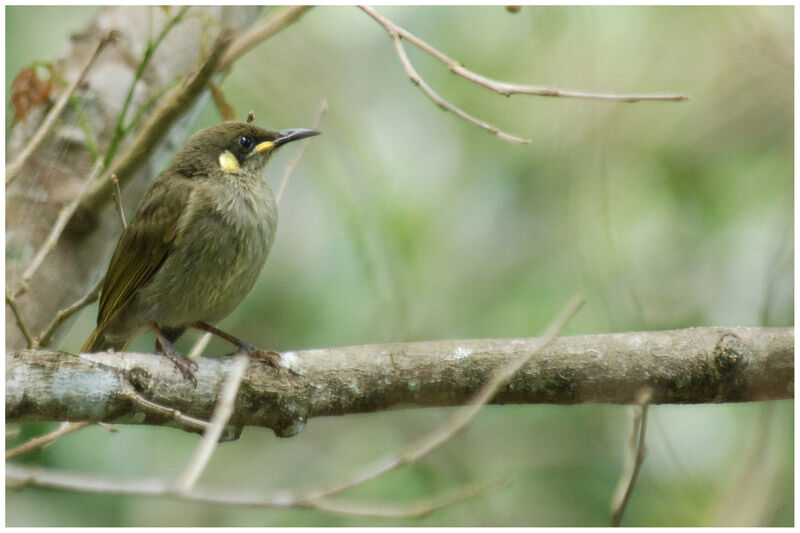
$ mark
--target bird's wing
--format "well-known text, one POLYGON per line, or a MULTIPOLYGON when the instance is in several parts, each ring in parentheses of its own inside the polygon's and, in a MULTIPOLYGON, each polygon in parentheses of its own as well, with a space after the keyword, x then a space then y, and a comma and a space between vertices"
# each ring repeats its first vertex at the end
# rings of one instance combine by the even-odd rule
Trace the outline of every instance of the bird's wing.
POLYGON ((181 215, 184 211, 193 189, 192 181, 178 174, 165 172, 158 176, 147 191, 133 220, 126 228, 121 236, 109 265, 100 298, 97 325, 97 330, 102 331, 107 323, 119 312, 138 290, 151 280, 168 256, 174 244, 181 215))

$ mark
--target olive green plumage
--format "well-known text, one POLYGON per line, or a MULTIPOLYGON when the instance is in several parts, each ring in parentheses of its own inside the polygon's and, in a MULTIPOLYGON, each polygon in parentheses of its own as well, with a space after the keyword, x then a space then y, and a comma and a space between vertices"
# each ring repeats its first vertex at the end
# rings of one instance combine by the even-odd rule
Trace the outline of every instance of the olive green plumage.
POLYGON ((165 170, 155 178, 144 195, 136 215, 122 234, 110 262, 100 297, 97 326, 82 350, 123 349, 135 335, 156 326, 169 341, 175 341, 188 326, 216 323, 233 310, 251 290, 262 268, 273 242, 278 217, 274 194, 260 176, 270 156, 280 145, 319 133, 303 129, 268 131, 247 123, 228 122, 199 131, 189 139, 165 170))

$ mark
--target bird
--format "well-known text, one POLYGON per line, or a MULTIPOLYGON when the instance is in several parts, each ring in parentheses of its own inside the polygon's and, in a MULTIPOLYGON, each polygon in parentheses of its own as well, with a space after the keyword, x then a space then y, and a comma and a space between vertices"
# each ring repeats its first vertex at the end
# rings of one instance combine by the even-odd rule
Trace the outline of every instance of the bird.
POLYGON ((178 352, 174 344, 187 328, 197 328, 211 333, 231 343, 251 356, 260 357, 277 367, 277 353, 258 350, 245 341, 218 329, 214 325, 236 308, 253 287, 266 260, 274 239, 278 217, 276 201, 272 191, 261 176, 271 155, 284 144, 320 134, 316 130, 301 128, 268 131, 248 122, 227 121, 199 131, 188 139, 165 169, 149 185, 131 222, 123 230, 109 263, 100 294, 96 327, 81 351, 124 350, 137 335, 152 329, 156 336, 156 350, 169 358, 186 379, 197 384, 193 371, 198 363, 178 352))

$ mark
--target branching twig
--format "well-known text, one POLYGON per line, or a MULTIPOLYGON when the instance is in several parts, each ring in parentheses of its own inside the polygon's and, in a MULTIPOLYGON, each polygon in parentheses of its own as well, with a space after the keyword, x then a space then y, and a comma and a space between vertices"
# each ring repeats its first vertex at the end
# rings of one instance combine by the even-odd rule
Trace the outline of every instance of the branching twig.
POLYGON ((59 428, 49 433, 31 439, 21 445, 6 451, 5 457, 6 461, 43 448, 61 437, 78 430, 91 424, 90 422, 74 422, 76 423, 66 422, 62 423, 59 428))
POLYGON ((649 403, 652 396, 652 389, 646 389, 640 394, 639 401, 640 406, 634 407, 633 430, 626 449, 626 460, 624 468, 612 501, 612 526, 617 527, 621 525, 621 520, 633 490, 646 454, 645 439, 647 418, 649 403))
POLYGON ((105 276, 101 276, 95 284, 88 290, 86 294, 74 303, 67 307, 58 311, 49 325, 40 333, 35 341, 36 345, 44 347, 48 346, 51 342, 52 336, 57 329, 66 319, 93 302, 98 298, 105 276))
POLYGON ((566 90, 546 87, 522 85, 498 81, 478 74, 466 68, 459 62, 451 58, 423 40, 399 26, 370 7, 366 6, 358 6, 387 30, 392 37, 397 36, 407 40, 422 50, 446 65, 451 72, 466 79, 500 94, 506 96, 514 94, 523 94, 543 96, 610 100, 626 102, 649 101, 677 101, 688 100, 689 96, 678 94, 619 94, 566 90))
POLYGON ((511 362, 492 375, 491 379, 462 407, 442 426, 416 440, 396 455, 382 458, 345 480, 303 490, 296 498, 311 501, 319 500, 355 487, 400 467, 417 461, 452 438, 468 425, 478 412, 517 371, 533 356, 555 340, 565 325, 585 302, 582 298, 576 298, 565 309, 560 317, 551 324, 546 335, 540 339, 536 347, 531 351, 511 362))
POLYGON ((233 413, 236 396, 250 360, 247 354, 237 354, 232 360, 229 374, 222 387, 217 405, 211 418, 209 427, 205 431, 203 437, 182 474, 176 482, 176 490, 182 493, 189 492, 194 486, 207 465, 218 443, 224 428, 233 413))
POLYGON ((53 128, 63 109, 70 100, 75 90, 81 83, 99 55, 106 46, 117 38, 116 32, 112 31, 99 41, 94 51, 83 66, 75 80, 70 84, 54 105, 32 138, 26 142, 24 149, 14 162, 9 165, 6 170, 6 185, 12 183, 27 160, 53 128))
POLYGON ((14 318, 17 322, 17 326, 22 333, 22 336, 25 337, 25 343, 28 348, 32 348, 36 346, 36 342, 31 335, 24 321, 17 305, 17 301, 6 288, 6 304, 11 308, 11 312, 14 313, 14 318))
POLYGON ((667 94, 614 94, 564 90, 553 88, 522 85, 498 81, 473 72, 428 43, 396 24, 368 6, 358 6, 366 13, 379 23, 389 34, 395 45, 397 54, 409 78, 441 109, 452 112, 463 119, 492 133, 504 140, 517 143, 527 144, 531 141, 504 132, 488 123, 472 116, 445 100, 433 90, 415 70, 403 47, 402 39, 406 40, 446 65, 452 73, 504 96, 515 94, 609 100, 628 102, 635 102, 644 100, 677 101, 689 99, 687 95, 667 94))
POLYGON ((219 71, 225 71, 238 59, 260 43, 277 33, 296 20, 309 9, 314 6, 297 5, 281 9, 259 24, 251 28, 234 41, 219 63, 219 71))
POLYGON ((49 254, 55 247, 68 222, 80 204, 85 194, 89 187, 100 173, 104 167, 102 160, 98 160, 75 198, 66 206, 61 210, 47 237, 35 256, 31 263, 22 275, 19 288, 14 296, 19 297, 28 290, 30 281, 33 276, 49 254))
POLYGON ((36 342, 31 336, 16 304, 16 300, 7 289, 6 292, 6 302, 14 315, 17 325, 24 337, 28 348, 32 348, 36 346, 36 342))
POLYGON ((401 38, 398 33, 393 33, 392 36, 398 56, 402 63, 407 74, 413 83, 416 85, 443 110, 452 112, 463 119, 484 129, 504 140, 522 144, 528 144, 532 141, 505 132, 490 124, 472 116, 446 101, 433 90, 417 73, 408 57, 402 44, 401 38))
MULTIPOLYGON (((306 139, 302 143, 295 156, 286 167, 276 195, 276 203, 279 204, 286 187, 298 165, 300 160, 302 157, 310 139, 306 139)), ((318 129, 321 121, 328 108, 327 101, 323 100, 321 104, 316 118, 312 127, 312 129, 318 129)))
POLYGON ((196 433, 209 429, 209 423, 186 415, 173 408, 160 405, 145 398, 132 388, 127 392, 126 398, 137 407, 143 411, 159 417, 164 417, 177 423, 185 430, 196 433))
POLYGON ((258 507, 289 508, 307 508, 342 514, 372 516, 419 516, 443 507, 486 492, 495 487, 491 485, 480 487, 466 487, 433 500, 427 499, 395 507, 352 504, 345 502, 301 502, 287 498, 285 494, 257 495, 252 489, 244 490, 234 488, 214 489, 195 488, 188 492, 179 493, 173 490, 166 481, 154 479, 132 480, 122 480, 93 476, 37 467, 32 467, 11 463, 6 463, 6 482, 8 487, 20 489, 29 486, 34 486, 90 493, 160 496, 170 496, 178 499, 197 502, 258 507), (407 509, 408 515, 400 514, 403 508, 407 509))

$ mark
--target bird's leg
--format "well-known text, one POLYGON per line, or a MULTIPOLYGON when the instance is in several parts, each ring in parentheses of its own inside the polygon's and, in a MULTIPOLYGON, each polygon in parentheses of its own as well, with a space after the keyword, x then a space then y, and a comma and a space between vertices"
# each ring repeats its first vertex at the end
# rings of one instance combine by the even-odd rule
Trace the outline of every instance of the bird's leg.
POLYGON ((197 363, 180 353, 175 347, 173 343, 155 323, 151 323, 150 326, 157 338, 157 348, 160 348, 161 353, 170 359, 186 379, 192 382, 196 388, 197 380, 193 373, 198 367, 197 363))
POLYGON ((199 322, 192 325, 192 327, 205 331, 219 337, 236 346, 238 351, 233 353, 244 352, 251 357, 263 360, 273 367, 279 370, 281 367, 280 362, 280 354, 277 352, 258 349, 247 342, 234 336, 220 330, 204 322, 199 322))
MULTIPOLYGON (((170 328, 158 327, 163 335, 173 346, 182 335, 185 332, 186 328, 170 328)), ((163 353, 163 349, 160 342, 157 336, 155 343, 155 351, 163 353)))

